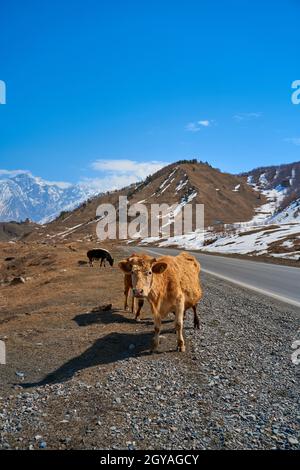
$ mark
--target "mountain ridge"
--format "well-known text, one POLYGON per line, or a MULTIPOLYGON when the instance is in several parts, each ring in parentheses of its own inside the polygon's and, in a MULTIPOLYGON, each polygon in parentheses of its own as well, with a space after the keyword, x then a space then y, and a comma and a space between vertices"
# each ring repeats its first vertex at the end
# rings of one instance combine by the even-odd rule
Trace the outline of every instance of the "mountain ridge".
POLYGON ((253 215, 256 207, 265 202, 265 198, 247 184, 247 178, 221 172, 205 162, 189 161, 183 160, 166 166, 149 176, 145 180, 118 190, 113 191, 91 198, 72 211, 64 213, 58 218, 41 228, 41 236, 55 237, 57 236, 69 239, 73 236, 95 236, 95 230, 97 219, 96 215, 97 207, 103 203, 110 203, 117 207, 120 196, 126 196, 130 204, 142 203, 149 208, 151 204, 159 204, 166 203, 170 205, 174 204, 178 209, 183 207, 188 203, 205 205, 205 225, 222 225, 228 223, 233 223, 237 220, 249 220, 253 215))
POLYGON ((37 223, 45 223, 57 217, 62 210, 71 210, 90 197, 95 195, 95 191, 90 190, 82 185, 66 185, 62 186, 57 183, 50 183, 27 172, 19 173, 9 177, 0 177, 0 222, 7 222, 11 221, 20 222, 29 219, 37 223))
POLYGON ((61 233, 68 238, 77 233, 94 236, 97 219, 96 213, 98 205, 111 202, 117 208, 119 196, 126 196, 131 204, 141 202, 146 205, 166 203, 182 207, 189 202, 193 204, 205 204, 205 226, 222 227, 228 224, 243 223, 253 220, 258 224, 264 219, 274 217, 274 222, 279 223, 287 217, 289 221, 296 220, 300 212, 300 162, 261 167, 236 175, 220 171, 207 163, 194 160, 182 160, 169 164, 148 177, 143 181, 132 184, 121 189, 99 194, 80 190, 74 185, 63 188, 27 174, 18 175, 13 178, 0 180, 0 201, 3 200, 3 181, 8 189, 14 188, 19 197, 19 220, 29 218, 27 210, 22 211, 37 185, 43 197, 51 194, 53 203, 48 205, 46 215, 44 203, 37 202, 40 219, 45 225, 35 230, 35 234, 54 236, 61 233), (259 217, 255 216, 259 207, 266 208, 266 213, 259 217), (23 183, 23 192, 19 187, 20 179, 23 183))

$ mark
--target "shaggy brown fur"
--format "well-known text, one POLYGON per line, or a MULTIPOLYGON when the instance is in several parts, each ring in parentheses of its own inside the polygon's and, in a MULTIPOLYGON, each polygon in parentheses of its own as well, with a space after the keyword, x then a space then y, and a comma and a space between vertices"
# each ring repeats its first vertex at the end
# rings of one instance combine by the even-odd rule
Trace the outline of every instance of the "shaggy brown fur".
MULTIPOLYGON (((120 262, 119 267, 127 274, 131 275, 134 297, 141 298, 147 298, 150 304, 152 313, 154 320, 155 332, 152 350, 157 350, 159 343, 159 336, 161 328, 161 321, 168 313, 173 311, 175 314, 175 325, 177 333, 178 351, 185 351, 185 347, 183 335, 183 318, 185 310, 192 308, 196 316, 196 306, 202 296, 202 291, 199 278, 200 270, 200 264, 193 256, 186 252, 182 252, 177 256, 164 256, 157 259, 148 257, 136 256, 120 262)), ((195 319, 193 324, 197 323, 195 319)))

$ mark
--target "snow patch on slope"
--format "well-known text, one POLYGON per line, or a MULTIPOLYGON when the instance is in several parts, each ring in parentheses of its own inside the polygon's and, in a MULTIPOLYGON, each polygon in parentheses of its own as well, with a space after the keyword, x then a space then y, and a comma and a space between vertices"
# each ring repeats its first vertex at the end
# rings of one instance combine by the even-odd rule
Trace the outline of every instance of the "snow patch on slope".
MULTIPOLYGON (((299 243, 300 235, 300 199, 294 201, 285 209, 278 212, 287 194, 287 188, 280 184, 271 189, 264 172, 258 178, 259 184, 255 183, 252 174, 248 177, 247 182, 255 190, 263 194, 268 202, 256 208, 254 217, 248 221, 225 225, 223 233, 208 229, 204 233, 200 231, 179 236, 162 239, 157 238, 144 239, 142 243, 157 243, 159 247, 178 246, 187 250, 200 250, 204 252, 227 254, 238 254, 265 255, 296 260, 300 259, 299 243), (275 226, 272 224, 281 224, 275 226)), ((232 191, 238 191, 241 185, 237 185, 232 191)), ((293 171, 291 179, 295 177, 293 171)))

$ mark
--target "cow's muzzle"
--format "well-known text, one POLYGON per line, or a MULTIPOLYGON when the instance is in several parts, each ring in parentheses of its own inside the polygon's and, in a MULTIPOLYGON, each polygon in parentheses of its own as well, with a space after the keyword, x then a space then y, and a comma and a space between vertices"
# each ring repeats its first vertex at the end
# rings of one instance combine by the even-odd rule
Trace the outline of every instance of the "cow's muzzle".
POLYGON ((133 289, 133 293, 134 297, 138 297, 139 298, 144 297, 144 293, 143 289, 133 288, 132 291, 133 289))

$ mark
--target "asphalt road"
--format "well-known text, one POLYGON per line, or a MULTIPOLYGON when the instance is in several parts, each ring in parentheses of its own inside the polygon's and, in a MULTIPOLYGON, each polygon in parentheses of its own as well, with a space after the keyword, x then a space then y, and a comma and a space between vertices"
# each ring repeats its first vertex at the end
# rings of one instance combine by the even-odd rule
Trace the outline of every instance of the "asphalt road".
MULTIPOLYGON (((239 259, 210 255, 199 253, 193 253, 200 262, 202 271, 232 282, 243 287, 253 290, 287 303, 300 307, 300 270, 299 268, 239 259)), ((135 251, 149 252, 158 255, 175 255, 183 250, 156 248, 146 248, 134 247, 135 251)))

